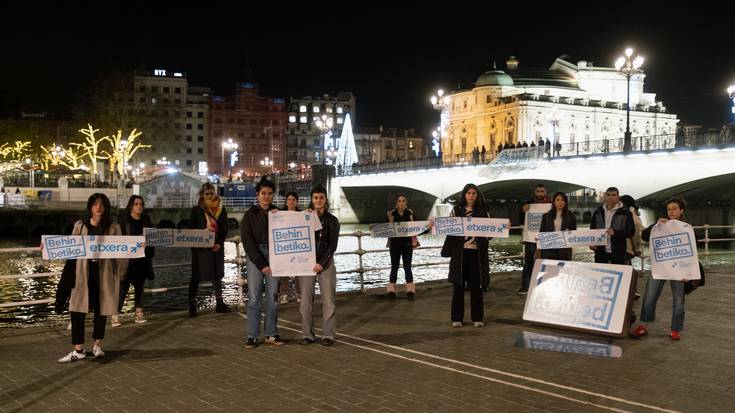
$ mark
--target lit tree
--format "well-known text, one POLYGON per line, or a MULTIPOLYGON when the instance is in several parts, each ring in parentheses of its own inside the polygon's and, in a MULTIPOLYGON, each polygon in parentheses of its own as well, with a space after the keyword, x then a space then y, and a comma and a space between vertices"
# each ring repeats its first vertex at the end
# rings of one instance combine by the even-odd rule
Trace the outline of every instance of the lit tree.
POLYGON ((87 155, 84 151, 77 148, 69 148, 64 149, 65 155, 58 163, 72 170, 82 170, 87 169, 83 161, 87 155))
POLYGON ((50 145, 48 146, 40 145, 42 156, 40 162, 44 170, 48 170, 50 166, 58 166, 66 155, 66 150, 62 146, 58 145, 50 145))
POLYGON ((92 175, 93 183, 97 178, 97 161, 107 159, 110 158, 100 153, 100 145, 106 142, 110 143, 111 142, 110 138, 106 136, 100 138, 95 136, 95 133, 99 132, 99 129, 94 129, 92 125, 88 123, 88 128, 79 130, 85 137, 85 141, 82 143, 71 143, 70 145, 80 148, 86 157, 88 157, 92 165, 92 175))
POLYGON ((112 146, 112 150, 103 152, 109 161, 110 165, 110 170, 113 174, 116 170, 119 178, 124 176, 126 166, 137 150, 143 148, 150 148, 152 145, 146 145, 136 141, 143 133, 136 128, 134 128, 127 137, 123 137, 122 130, 118 129, 117 133, 109 138, 110 145, 112 146))
POLYGON ((20 141, 16 140, 11 145, 7 143, 0 145, 0 155, 3 159, 14 160, 20 160, 30 152, 31 152, 31 141, 20 141))

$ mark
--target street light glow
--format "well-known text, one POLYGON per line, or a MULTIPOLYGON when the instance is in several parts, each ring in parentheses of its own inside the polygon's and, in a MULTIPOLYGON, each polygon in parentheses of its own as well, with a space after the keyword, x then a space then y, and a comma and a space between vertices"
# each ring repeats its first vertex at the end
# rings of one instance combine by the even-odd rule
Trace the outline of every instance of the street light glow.
POLYGON ((625 49, 625 54, 627 57, 631 57, 633 53, 633 48, 628 47, 628 48, 625 49))

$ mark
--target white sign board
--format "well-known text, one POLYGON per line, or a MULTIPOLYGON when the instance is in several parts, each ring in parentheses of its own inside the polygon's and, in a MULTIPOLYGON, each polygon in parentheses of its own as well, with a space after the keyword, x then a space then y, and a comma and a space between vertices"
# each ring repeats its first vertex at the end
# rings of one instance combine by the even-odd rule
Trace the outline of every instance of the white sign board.
POLYGON ((42 253, 43 259, 83 259, 140 258, 145 256, 145 238, 141 236, 118 236, 78 235, 68 236, 42 235, 42 242, 43 248, 42 253))
POLYGON ((552 204, 548 203, 543 203, 541 204, 529 204, 529 209, 525 214, 525 222, 523 232, 523 241, 535 243, 536 242, 536 238, 539 232, 543 215, 552 208, 552 204))
POLYGON ((657 279, 680 280, 695 280, 701 278, 695 234, 692 227, 687 223, 676 220, 670 220, 663 224, 657 224, 652 228, 649 243, 651 254, 651 264, 652 278, 657 279))
POLYGON ((538 259, 535 263, 523 315, 523 320, 614 335, 623 335, 628 319, 627 314, 629 297, 632 280, 632 266, 590 263, 538 259))
POLYGON ((215 238, 215 233, 206 229, 181 229, 159 228, 144 228, 144 234, 146 241, 146 245, 152 247, 170 247, 193 248, 209 248, 213 247, 215 238))
POLYGON ((537 245, 538 249, 546 250, 547 249, 570 248, 589 246, 605 246, 607 241, 606 229, 600 230, 580 230, 568 231, 546 232, 539 232, 537 245))
POLYGON ((622 348, 611 344, 611 342, 598 342, 590 340, 583 340, 578 338, 564 337, 548 334, 541 334, 532 332, 524 331, 522 335, 522 347, 528 349, 550 351, 587 355, 601 357, 621 358, 622 354, 622 348))
POLYGON ((443 218, 433 218, 434 224, 432 230, 432 234, 436 235, 457 236, 464 236, 509 238, 510 220, 505 218, 485 218, 463 217, 445 217, 443 218))
POLYGON ((273 276, 315 276, 313 269, 316 263, 316 248, 314 234, 316 230, 321 229, 321 225, 316 214, 308 212, 284 211, 268 214, 269 234, 269 263, 273 276))
POLYGON ((397 237, 409 237, 416 236, 428 230, 429 221, 408 221, 404 222, 384 223, 370 224, 370 230, 373 237, 380 237, 384 238, 397 237))

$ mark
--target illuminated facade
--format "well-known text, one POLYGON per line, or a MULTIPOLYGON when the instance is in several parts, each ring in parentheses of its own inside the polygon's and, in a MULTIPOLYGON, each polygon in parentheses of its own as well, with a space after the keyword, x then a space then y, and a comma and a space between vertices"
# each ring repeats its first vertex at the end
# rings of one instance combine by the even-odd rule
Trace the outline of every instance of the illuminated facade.
MULTIPOLYGON (((597 141, 611 140, 613 145, 621 144, 625 129, 626 109, 626 78, 613 68, 593 66, 591 62, 580 61, 575 64, 558 57, 547 70, 521 70, 518 60, 512 57, 507 61, 506 70, 489 70, 479 77, 472 88, 448 92, 442 100, 441 148, 445 162, 452 162, 471 155, 473 149, 485 147, 488 153, 494 154, 498 146, 507 143, 515 145, 549 139, 553 143, 588 146, 597 141)), ((644 73, 637 73, 631 79, 631 127, 634 148, 645 147, 647 140, 659 135, 671 136, 673 146, 678 119, 676 115, 669 113, 653 93, 644 92, 644 73)))

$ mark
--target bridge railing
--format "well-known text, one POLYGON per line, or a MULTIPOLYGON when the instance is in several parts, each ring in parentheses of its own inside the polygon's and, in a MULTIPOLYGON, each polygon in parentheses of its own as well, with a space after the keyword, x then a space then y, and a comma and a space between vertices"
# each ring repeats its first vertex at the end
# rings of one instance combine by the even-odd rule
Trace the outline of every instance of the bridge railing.
MULTIPOLYGON (((358 259, 357 267, 345 270, 337 271, 337 274, 344 274, 357 273, 360 278, 360 293, 365 293, 365 273, 372 272, 390 270, 390 267, 364 267, 363 256, 367 254, 386 253, 390 249, 375 249, 367 250, 362 248, 362 237, 371 236, 371 232, 355 231, 355 232, 338 234, 342 237, 357 237, 357 249, 352 251, 344 251, 335 253, 335 255, 357 255, 358 259)), ((694 230, 704 230, 704 238, 697 239, 697 243, 704 244, 704 253, 699 255, 704 257, 706 262, 710 256, 722 254, 732 254, 731 250, 719 251, 710 251, 710 243, 727 242, 734 242, 735 238, 710 238, 710 229, 735 229, 735 225, 706 225, 694 226, 694 230)), ((240 237, 236 236, 226 240, 236 244, 236 257, 224 261, 236 264, 239 276, 235 283, 238 289, 238 305, 244 303, 244 286, 246 282, 242 275, 242 267, 246 262, 246 258, 240 237)), ((61 272, 44 272, 4 275, 0 275, 0 281, 18 279, 43 278, 60 276, 61 272)), ((46 299, 21 301, 0 303, 0 308, 50 304, 55 302, 53 298, 46 299)), ((145 288, 145 293, 154 294, 186 289, 188 285, 153 288, 145 288)), ((18 253, 22 252, 31 253, 40 253, 40 248, 36 247, 26 248, 0 248, 0 253, 18 253)), ((445 260, 422 263, 413 262, 412 267, 424 267, 446 265, 449 260, 445 260)), ((523 259, 523 255, 492 256, 492 261, 503 261, 517 259, 523 259)), ((490 246, 518 245, 519 241, 500 241, 496 239, 490 242, 490 246)), ((166 268, 188 266, 189 262, 184 263, 156 264, 153 268, 166 268)), ((422 250, 439 250, 442 246, 424 246, 416 248, 422 250)), ((522 225, 510 229, 523 229, 522 225)), ((586 251, 585 254, 592 254, 592 251, 586 251)), ((201 283, 205 286, 211 285, 208 283, 201 283)), ((643 259, 650 259, 646 255, 643 259)))

